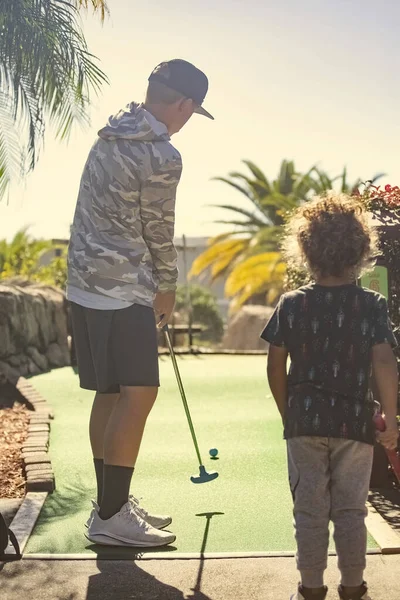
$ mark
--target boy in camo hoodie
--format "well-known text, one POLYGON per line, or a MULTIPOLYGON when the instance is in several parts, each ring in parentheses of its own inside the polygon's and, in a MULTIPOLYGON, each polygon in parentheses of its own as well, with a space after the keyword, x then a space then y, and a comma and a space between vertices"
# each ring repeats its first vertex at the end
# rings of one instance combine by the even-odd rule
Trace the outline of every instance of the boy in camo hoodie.
POLYGON ((162 546, 173 542, 176 536, 162 530, 173 521, 170 517, 150 514, 128 493, 147 417, 156 399, 159 383, 157 337, 157 328, 168 322, 174 307, 177 278, 177 256, 174 244, 175 197, 182 170, 181 155, 170 143, 170 137, 181 129, 195 112, 213 119, 202 105, 208 89, 208 78, 193 65, 183 60, 174 60, 160 64, 150 76, 145 104, 133 103, 109 119, 92 148, 83 172, 69 246, 67 298, 71 303, 74 337, 81 387, 96 392, 90 420, 90 437, 99 492, 87 525, 87 537, 94 543, 125 546, 162 546))

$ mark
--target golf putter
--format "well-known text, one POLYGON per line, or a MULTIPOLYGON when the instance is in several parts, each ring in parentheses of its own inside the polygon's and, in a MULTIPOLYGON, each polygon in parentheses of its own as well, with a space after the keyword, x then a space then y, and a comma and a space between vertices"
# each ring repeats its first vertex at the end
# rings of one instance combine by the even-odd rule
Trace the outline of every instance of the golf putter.
MULTIPOLYGON (((400 483, 400 457, 395 449, 391 450, 385 449, 385 451, 393 471, 399 483, 400 483)), ((386 427, 385 421, 380 413, 376 413, 374 417, 374 422, 377 430, 382 432, 385 431, 386 427)))
POLYGON ((182 400, 189 426, 199 464, 199 476, 191 476, 191 481, 196 484, 206 483, 216 479, 220 475, 216 472, 208 472, 203 464, 191 416, 184 389, 180 375, 177 362, 170 335, 168 324, 166 324, 163 328, 166 338, 175 373, 179 390, 181 395, 182 400))

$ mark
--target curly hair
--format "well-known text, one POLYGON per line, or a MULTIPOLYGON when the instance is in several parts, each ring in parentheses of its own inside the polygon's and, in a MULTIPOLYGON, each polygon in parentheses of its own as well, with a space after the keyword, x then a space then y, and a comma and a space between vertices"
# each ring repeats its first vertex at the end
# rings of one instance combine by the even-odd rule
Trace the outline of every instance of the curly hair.
POLYGON ((377 246, 377 235, 373 227, 369 224, 367 214, 361 203, 355 198, 343 193, 337 193, 330 191, 304 204, 295 211, 287 223, 282 248, 286 260, 289 267, 304 269, 304 263, 313 277, 341 277, 350 275, 356 280, 363 271, 370 269, 374 263, 378 253, 377 246))

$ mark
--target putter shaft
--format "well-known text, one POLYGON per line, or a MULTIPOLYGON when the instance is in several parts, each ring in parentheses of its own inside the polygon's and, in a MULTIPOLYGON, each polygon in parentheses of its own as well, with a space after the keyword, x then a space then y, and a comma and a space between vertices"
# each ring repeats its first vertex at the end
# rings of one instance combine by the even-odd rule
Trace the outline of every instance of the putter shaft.
POLYGON ((175 354, 170 336, 168 325, 166 325, 163 329, 165 333, 169 350, 173 364, 174 369, 176 376, 177 381, 181 396, 188 422, 190 430, 194 444, 200 467, 203 465, 198 444, 192 420, 184 389, 179 370, 175 354))

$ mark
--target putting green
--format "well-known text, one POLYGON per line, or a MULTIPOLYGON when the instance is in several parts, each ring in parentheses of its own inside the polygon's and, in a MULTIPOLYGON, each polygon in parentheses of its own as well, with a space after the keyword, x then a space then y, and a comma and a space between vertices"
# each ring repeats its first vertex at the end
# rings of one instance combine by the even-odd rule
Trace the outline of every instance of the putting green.
MULTIPOLYGON (((149 418, 131 489, 135 495, 143 497, 143 504, 157 512, 173 515, 172 531, 178 536, 174 546, 178 552, 199 552, 202 548, 207 552, 293 551, 295 547, 292 525, 292 501, 288 486, 285 450, 280 419, 269 391, 265 375, 265 357, 189 356, 178 360, 206 468, 219 470, 220 476, 216 481, 200 486, 190 483, 190 475, 198 473, 196 458, 171 364, 167 357, 160 360, 162 386, 157 403, 149 418), (219 451, 219 460, 212 461, 207 452, 216 446, 219 451), (204 515, 215 513, 211 520, 204 515)), ((52 424, 50 452, 56 477, 57 490, 47 501, 26 549, 26 553, 87 553, 93 550, 99 554, 129 556, 130 550, 104 549, 90 544, 84 536, 84 524, 90 512, 90 498, 95 497, 95 480, 87 429, 93 393, 78 389, 78 379, 72 369, 66 368, 33 378, 32 383, 53 405, 56 418, 52 424)), ((370 537, 369 547, 378 547, 370 537)))

